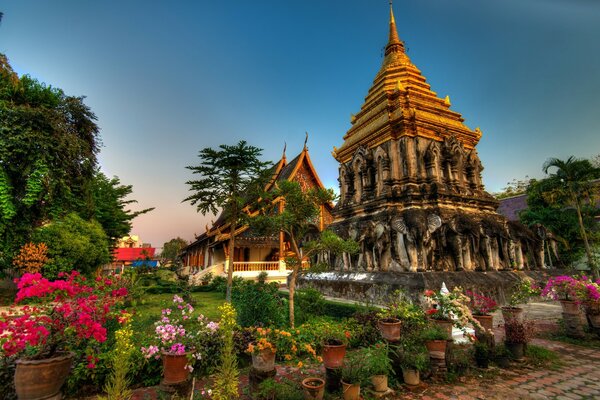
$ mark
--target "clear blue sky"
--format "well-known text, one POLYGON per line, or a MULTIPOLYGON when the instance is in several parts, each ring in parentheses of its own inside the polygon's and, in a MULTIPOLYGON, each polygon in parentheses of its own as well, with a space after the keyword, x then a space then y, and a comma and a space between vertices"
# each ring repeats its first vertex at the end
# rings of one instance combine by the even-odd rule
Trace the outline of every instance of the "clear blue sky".
MULTIPOLYGON (((100 157, 103 172, 133 186, 140 207, 156 206, 156 211, 136 219, 133 232, 157 247, 176 235, 189 240, 203 232, 207 219, 181 200, 187 195, 186 180, 192 178, 184 166, 198 163, 198 149, 244 140, 264 149, 265 159, 277 160, 286 141, 289 157, 300 151, 307 130, 311 156, 325 186, 337 188, 338 165, 330 154, 350 126, 349 115, 357 112, 380 65, 388 30, 388 4, 387 0, 217 1, 156 1, 4 0, 0 6, 5 15, 0 30, 0 48, 19 74, 28 73, 73 95, 82 95, 98 117, 104 145, 100 157)), ((541 166, 548 157, 590 157, 600 153, 600 0, 395 0, 394 9, 400 37, 405 41, 411 58, 440 97, 450 95, 453 110, 461 112, 470 128, 480 127, 484 133, 478 148, 485 169, 483 175, 488 191, 498 191, 514 178, 541 177, 541 166)))

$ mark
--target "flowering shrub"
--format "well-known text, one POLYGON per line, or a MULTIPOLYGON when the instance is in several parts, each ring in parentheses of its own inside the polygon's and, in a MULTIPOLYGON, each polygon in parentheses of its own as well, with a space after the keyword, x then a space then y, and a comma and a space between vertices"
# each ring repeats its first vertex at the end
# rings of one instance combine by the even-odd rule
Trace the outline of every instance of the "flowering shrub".
POLYGON ((556 300, 564 300, 579 301, 577 294, 577 292, 581 284, 579 280, 570 276, 566 276, 559 276, 550 278, 541 293, 541 295, 556 300))
POLYGON ((515 286, 511 295, 509 299, 509 306, 515 307, 519 304, 523 304, 528 302, 532 297, 539 296, 542 290, 534 283, 528 279, 521 279, 515 286))
MULTIPOLYGON (((16 297, 17 303, 29 300, 35 300, 41 303, 35 306, 26 306, 21 309, 23 316, 12 310, 8 313, 3 313, 0 319, 0 348, 5 357, 25 357, 31 359, 39 359, 51 357, 60 352, 72 350, 77 347, 93 345, 107 340, 107 322, 118 317, 115 306, 120 303, 128 291, 120 286, 118 279, 107 279, 99 278, 89 282, 75 270, 69 274, 61 273, 58 280, 50 281, 38 273, 33 274, 27 273, 15 280, 18 290, 16 297)), ((89 359, 88 368, 95 368, 94 359, 89 359)))
POLYGON ((505 342, 515 344, 519 343, 526 344, 529 342, 535 333, 535 324, 531 321, 520 321, 514 318, 506 320, 504 325, 505 331, 505 342))
POLYGON ((477 320, 474 319, 469 306, 471 299, 465 295, 460 287, 455 287, 450 293, 443 293, 440 291, 435 292, 431 290, 426 290, 424 294, 427 300, 431 303, 432 307, 426 311, 426 315, 433 319, 453 321, 454 326, 464 331, 469 323, 479 329, 483 329, 477 320))
POLYGON ((596 315, 600 314, 600 284, 593 282, 590 281, 586 282, 582 282, 579 288, 578 292, 578 296, 579 300, 582 304, 587 314, 596 315))
MULTIPOLYGON (((160 353, 166 353, 174 355, 187 355, 190 362, 199 355, 195 351, 194 341, 198 332, 194 332, 193 328, 194 322, 192 316, 194 309, 190 304, 185 302, 180 296, 174 294, 173 301, 174 307, 163 309, 161 319, 155 323, 155 344, 147 347, 141 347, 141 351, 145 358, 160 358, 160 353)), ((193 370, 193 363, 189 362, 186 366, 190 371, 193 370)), ((200 316, 196 321, 204 321, 204 317, 200 316)))
POLYGON ((470 305, 473 315, 488 315, 492 313, 498 309, 498 304, 492 299, 483 295, 481 295, 471 291, 465 291, 466 295, 470 297, 471 300, 470 305))
MULTIPOLYGON (((291 332, 279 329, 263 328, 258 327, 254 329, 255 342, 249 344, 246 350, 247 353, 253 354, 257 354, 262 351, 269 349, 275 353, 278 358, 286 361, 290 361, 295 358, 298 352, 298 346, 296 341, 291 332)), ((310 350, 314 351, 311 346, 310 350)))

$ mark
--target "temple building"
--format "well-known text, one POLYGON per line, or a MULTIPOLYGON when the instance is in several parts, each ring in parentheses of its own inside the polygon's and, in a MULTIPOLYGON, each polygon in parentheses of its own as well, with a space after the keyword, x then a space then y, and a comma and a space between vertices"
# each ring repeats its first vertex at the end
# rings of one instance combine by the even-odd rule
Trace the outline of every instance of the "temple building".
MULTIPOLYGON (((247 225, 239 227, 236 232, 234 255, 228 254, 230 233, 229 225, 222 212, 214 223, 206 227, 206 231, 182 251, 181 255, 184 266, 188 269, 191 276, 191 283, 199 284, 206 275, 211 272, 213 276, 224 275, 231 264, 234 276, 240 276, 246 278, 254 278, 263 271, 267 272, 269 280, 284 282, 291 271, 285 264, 285 258, 290 255, 290 247, 288 239, 283 232, 275 236, 264 236, 258 235, 247 225)), ((288 162, 284 151, 281 159, 272 168, 271 178, 265 189, 267 192, 282 180, 298 182, 304 191, 315 187, 324 188, 311 161, 306 143, 303 149, 293 160, 288 162)), ((321 206, 320 216, 314 227, 315 233, 322 231, 332 222, 332 204, 326 203, 321 206)), ((251 215, 257 207, 250 203, 245 205, 244 211, 251 215)), ((283 203, 279 201, 279 207, 284 207, 283 203)))
POLYGON ((399 38, 392 9, 390 7, 389 36, 382 64, 359 112, 351 117, 351 127, 343 137, 343 144, 331 153, 339 163, 340 199, 334 210, 333 228, 340 236, 354 238, 361 246, 360 254, 338 260, 336 268, 344 270, 383 271, 458 271, 520 269, 539 269, 544 267, 543 236, 497 214, 498 201, 485 191, 481 178, 482 166, 476 148, 482 134, 479 128, 469 129, 460 114, 452 110, 449 97, 442 98, 432 91, 425 78, 406 53, 405 45, 399 38))

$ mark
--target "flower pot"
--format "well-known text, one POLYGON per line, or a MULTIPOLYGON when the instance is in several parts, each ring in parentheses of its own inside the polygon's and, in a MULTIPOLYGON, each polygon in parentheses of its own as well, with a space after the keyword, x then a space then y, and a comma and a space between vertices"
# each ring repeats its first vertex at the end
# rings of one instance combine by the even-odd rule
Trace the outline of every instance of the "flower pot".
POLYGON ((39 360, 24 360, 20 359, 16 361, 16 369, 14 379, 15 389, 19 400, 30 400, 43 399, 60 398, 60 389, 65 381, 70 371, 74 356, 73 352, 56 356, 51 358, 39 360))
POLYGON ((334 369, 339 368, 343 365, 343 362, 346 351, 346 345, 340 342, 340 344, 324 344, 322 353, 323 363, 326 368, 334 369))
POLYGON ((445 359, 445 354, 447 342, 446 340, 427 340, 425 344, 429 353, 430 358, 437 359, 445 359))
POLYGON ((517 307, 506 306, 501 308, 502 313, 504 321, 511 319, 515 319, 520 322, 523 320, 523 308, 517 307))
POLYGON ((578 302, 565 300, 560 300, 560 305, 561 303, 563 313, 572 315, 576 315, 580 314, 580 306, 578 302))
POLYGON ((378 321, 378 327, 380 331, 383 338, 388 341, 393 342, 400 340, 401 328, 401 320, 394 318, 388 318, 386 319, 382 319, 378 321))
POLYGON ((499 356, 494 359, 495 364, 499 367, 505 369, 510 367, 510 360, 508 356, 499 356))
POLYGON ((275 358, 276 352, 269 349, 258 350, 258 353, 252 353, 252 366, 256 371, 266 372, 271 371, 275 369, 275 358))
POLYGON ((486 369, 489 367, 489 357, 485 356, 477 356, 476 354, 475 359, 477 367, 481 368, 486 369))
POLYGON ((190 353, 180 354, 162 353, 163 369, 163 383, 167 385, 171 385, 184 382, 188 379, 190 372, 186 367, 188 363, 187 355, 190 353))
POLYGON ((511 353, 512 358, 518 360, 523 359, 524 355, 524 351, 525 345, 524 343, 510 343, 506 342, 505 345, 506 349, 511 353))
POLYGON ((350 384, 343 381, 342 382, 342 387, 343 399, 346 400, 360 400, 360 384, 350 384))
POLYGON ((388 376, 386 375, 375 375, 371 377, 371 382, 376 392, 386 392, 388 389, 388 376))
POLYGON ((420 384, 420 374, 418 370, 411 369, 407 369, 403 368, 402 371, 403 377, 405 384, 412 386, 416 386, 420 384))
POLYGON ((310 377, 312 378, 307 378, 302 381, 302 385, 304 393, 304 400, 322 400, 324 395, 324 390, 325 382, 322 378, 310 377))
MULTIPOLYGON (((486 332, 482 332, 486 334, 492 333, 493 329, 493 316, 491 315, 473 315, 474 319, 477 320, 482 327, 485 331, 486 332)), ((474 330, 478 333, 478 327, 474 330)))
POLYGON ((434 323, 435 323, 442 329, 447 333, 447 338, 448 340, 452 340, 452 332, 453 322, 450 320, 445 320, 433 319, 434 323))

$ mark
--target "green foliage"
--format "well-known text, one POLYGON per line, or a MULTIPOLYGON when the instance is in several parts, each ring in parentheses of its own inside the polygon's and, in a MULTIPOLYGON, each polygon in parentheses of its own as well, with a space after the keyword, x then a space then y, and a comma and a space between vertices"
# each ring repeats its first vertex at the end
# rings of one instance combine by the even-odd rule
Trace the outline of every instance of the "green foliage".
POLYGON ((110 357, 111 371, 104 388, 107 395, 98 397, 98 400, 129 400, 133 394, 129 388, 130 382, 128 375, 133 366, 132 361, 132 355, 136 350, 131 339, 133 334, 129 321, 123 327, 116 332, 116 338, 115 345, 111 352, 110 357))
POLYGON ((278 285, 275 283, 265 283, 263 279, 255 282, 245 280, 236 285, 232 295, 232 303, 236 310, 238 324, 243 327, 258 326, 270 326, 279 327, 284 325, 286 320, 286 311, 282 301, 278 294, 278 285))
POLYGON ((414 345, 409 345, 403 346, 403 349, 401 353, 401 360, 400 364, 403 369, 408 369, 415 370, 421 372, 426 371, 429 367, 429 355, 425 347, 421 344, 414 345))
POLYGON ((584 250, 587 254, 588 263, 596 273, 589 243, 599 242, 600 238, 594 219, 600 212, 595 206, 595 198, 598 193, 598 185, 592 181, 600 177, 600 169, 588 160, 571 157, 566 160, 551 158, 544 164, 543 169, 547 174, 552 168, 554 172, 542 180, 532 182, 528 190, 528 208, 520 216, 521 220, 528 225, 541 224, 557 235, 561 242, 561 254, 564 260, 570 262, 578 258, 584 250))
POLYGON ((178 258, 178 256, 182 249, 188 245, 187 241, 179 237, 174 238, 163 244, 163 249, 161 255, 162 259, 168 262, 175 263, 178 258))
POLYGON ((74 212, 66 216, 36 230, 33 236, 35 242, 47 243, 49 259, 43 269, 43 275, 49 278, 56 278, 59 272, 68 272, 74 269, 86 274, 90 273, 100 266, 110 261, 108 240, 99 223, 95 221, 85 221, 74 212))
POLYGON ((14 385, 14 377, 16 366, 14 358, 8 358, 0 357, 0 392, 5 400, 16 400, 17 398, 14 385))
POLYGON ((422 330, 420 336, 424 341, 433 340, 446 340, 448 335, 446 331, 435 323, 430 323, 422 330))
MULTIPOLYGON (((6 57, 0 53, 0 245, 0 251, 4 256, 0 263, 0 270, 9 268, 13 255, 24 244, 30 241, 34 230, 75 211, 85 220, 97 220, 111 240, 127 234, 131 227, 130 221, 138 214, 149 211, 131 212, 124 207, 134 201, 125 199, 131 192, 131 186, 121 186, 117 177, 109 180, 97 170, 97 156, 101 144, 95 115, 84 103, 84 97, 67 96, 63 91, 40 82, 26 75, 19 77, 12 69, 6 57)), ((106 252, 110 243, 106 241, 106 252)))
POLYGON ((534 345, 528 344, 525 350, 525 354, 528 363, 536 367, 547 367, 556 368, 562 364, 559 355, 555 352, 546 348, 534 345))
POLYGON ((281 400, 304 400, 302 389, 298 383, 292 380, 285 378, 279 381, 279 382, 272 378, 268 378, 259 384, 258 389, 254 398, 261 400, 272 400, 276 399, 281 400))
POLYGON ((235 353, 233 337, 236 324, 236 315, 235 310, 230 304, 226 303, 220 307, 221 315, 221 319, 219 328, 223 342, 223 349, 221 355, 221 363, 214 380, 213 391, 212 398, 216 400, 231 400, 239 398, 238 391, 238 386, 239 372, 237 366, 237 361, 235 353))
POLYGON ((309 288, 300 290, 295 293, 295 301, 296 305, 295 312, 295 319, 297 323, 301 324, 316 316, 321 316, 325 314, 325 299, 321 292, 315 289, 309 288))
POLYGON ((365 366, 368 376, 379 375, 388 375, 393 372, 392 362, 389 356, 390 351, 389 346, 383 343, 378 343, 363 349, 364 355, 365 366))
POLYGON ((370 370, 368 366, 366 349, 360 349, 355 351, 347 353, 342 368, 341 375, 344 382, 351 384, 364 384, 368 382, 370 370))
POLYGON ((505 188, 503 188, 501 192, 495 193, 493 194, 496 199, 502 199, 519 195, 526 193, 529 186, 532 180, 526 176, 524 180, 518 180, 514 179, 510 182, 509 182, 505 188))
POLYGON ((108 178, 101 172, 96 171, 90 183, 92 202, 84 206, 80 213, 83 217, 96 220, 101 224, 109 239, 111 244, 120 238, 129 234, 132 227, 131 221, 138 216, 144 214, 153 210, 155 208, 149 208, 134 212, 128 209, 130 205, 138 201, 127 198, 131 195, 133 189, 132 185, 122 185, 118 177, 108 178))

